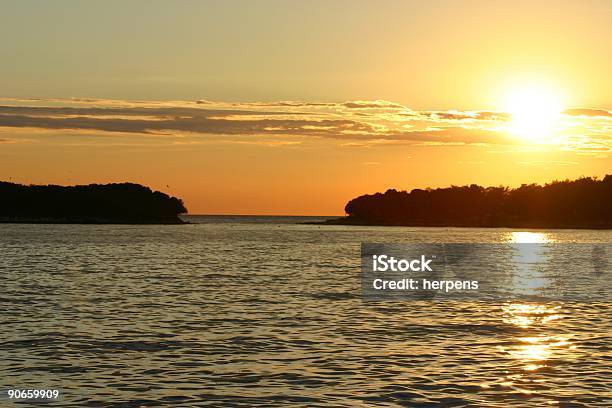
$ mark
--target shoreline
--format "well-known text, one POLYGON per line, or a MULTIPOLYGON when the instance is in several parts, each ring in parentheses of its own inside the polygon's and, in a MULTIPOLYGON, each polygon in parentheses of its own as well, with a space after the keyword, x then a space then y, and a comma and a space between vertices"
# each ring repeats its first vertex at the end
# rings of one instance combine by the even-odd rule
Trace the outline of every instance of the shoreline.
POLYGON ((570 229, 593 230, 611 230, 612 226, 584 225, 573 225, 569 224, 563 225, 553 225, 521 223, 514 224, 510 223, 490 224, 447 223, 386 223, 370 222, 362 220, 355 220, 346 217, 317 222, 305 222, 301 224, 310 225, 333 225, 356 226, 396 227, 412 227, 435 228, 493 228, 524 229, 570 229))
POLYGON ((193 224, 188 221, 184 221, 179 219, 175 220, 153 220, 149 221, 127 220, 96 220, 76 219, 72 220, 64 219, 34 219, 30 218, 18 219, 0 219, 0 224, 22 224, 41 225, 45 224, 50 225, 180 225, 193 224))

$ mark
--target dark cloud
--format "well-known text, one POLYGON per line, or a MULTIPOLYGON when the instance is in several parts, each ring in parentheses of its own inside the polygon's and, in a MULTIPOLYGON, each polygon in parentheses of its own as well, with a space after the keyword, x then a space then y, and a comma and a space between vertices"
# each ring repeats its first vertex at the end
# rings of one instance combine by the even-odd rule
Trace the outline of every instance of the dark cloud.
MULTIPOLYGON (((106 116, 110 115, 121 116, 150 116, 169 117, 186 116, 194 118, 221 117, 225 116, 248 115, 260 115, 264 116, 277 115, 287 115, 286 111, 260 111, 241 109, 209 109, 182 107, 56 107, 0 106, 0 115, 10 115, 9 114, 41 117, 46 116, 52 117, 61 116, 106 116)), ((304 113, 296 113, 292 112, 291 115, 299 115, 304 113)), ((0 126, 3 122, 2 116, 0 116, 0 126)))
POLYGON ((174 131, 207 134, 245 135, 264 134, 326 135, 331 132, 375 132, 371 125, 355 121, 342 119, 330 119, 318 120, 306 118, 302 119, 273 119, 269 116, 287 115, 285 112, 266 112, 235 110, 211 110, 187 108, 119 108, 27 107, 0 106, 0 126, 9 127, 25 127, 49 129, 94 130, 109 132, 152 134, 163 134, 174 131), (244 120, 240 118, 247 115, 252 117, 244 120), (251 119, 260 115, 262 119, 251 119))
MULTIPOLYGON (((250 108, 261 107, 328 107, 332 108, 343 104, 332 103, 316 102, 288 101, 279 101, 277 102, 261 102, 231 103, 228 105, 237 106, 242 106, 250 108)), ((197 100, 195 104, 202 105, 217 105, 218 103, 213 101, 203 100, 197 100)))
POLYGON ((347 102, 340 104, 346 108, 353 109, 405 109, 405 107, 401 105, 386 101, 352 101, 351 102, 347 102))
POLYGON ((605 117, 612 117, 612 113, 608 111, 603 109, 583 108, 577 108, 573 109, 569 109, 562 112, 567 115, 576 116, 584 116, 605 117))
MULTIPOLYGON (((239 103, 231 104, 236 106, 255 107, 315 107, 361 109, 406 109, 402 105, 387 101, 379 100, 375 100, 373 101, 349 101, 340 103, 326 102, 315 102, 293 101, 263 102, 239 103)), ((204 105, 211 104, 215 104, 215 102, 204 100, 199 100, 195 103, 204 105)))
POLYGON ((267 103, 261 102, 256 103, 238 104, 235 105, 243 105, 251 107, 328 107, 332 108, 338 106, 338 104, 334 103, 302 102, 296 101, 281 101, 277 102, 271 102, 267 103))

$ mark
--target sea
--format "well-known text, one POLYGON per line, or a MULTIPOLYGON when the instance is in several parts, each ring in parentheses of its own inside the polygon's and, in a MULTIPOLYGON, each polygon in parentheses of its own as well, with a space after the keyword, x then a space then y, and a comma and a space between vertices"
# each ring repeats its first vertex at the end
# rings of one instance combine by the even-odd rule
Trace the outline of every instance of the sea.
MULTIPOLYGON (((349 226, 306 224, 325 217, 188 216, 188 225, 70 225, 0 224, 0 406, 135 407, 182 407, 201 406, 230 407, 431 407, 612 407, 612 302, 599 300, 501 301, 442 301, 434 299, 398 301, 367 301, 362 296, 360 277, 360 243, 502 243, 519 242, 612 243, 612 230, 539 230, 349 226), (58 390, 58 398, 41 401, 8 399, 8 390, 58 390)), ((569 269, 559 269, 558 274, 577 272, 569 269)))

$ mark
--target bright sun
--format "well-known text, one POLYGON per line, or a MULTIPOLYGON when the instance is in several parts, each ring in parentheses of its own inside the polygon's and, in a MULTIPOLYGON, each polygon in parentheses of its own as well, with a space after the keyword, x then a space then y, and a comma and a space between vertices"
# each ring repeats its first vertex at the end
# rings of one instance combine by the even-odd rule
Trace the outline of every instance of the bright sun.
POLYGON ((552 134, 559 120, 563 106, 562 101, 559 95, 549 89, 537 87, 527 87, 515 89, 509 93, 505 101, 504 110, 511 115, 511 119, 509 130, 511 133, 530 141, 535 142, 542 142, 547 140, 552 134))

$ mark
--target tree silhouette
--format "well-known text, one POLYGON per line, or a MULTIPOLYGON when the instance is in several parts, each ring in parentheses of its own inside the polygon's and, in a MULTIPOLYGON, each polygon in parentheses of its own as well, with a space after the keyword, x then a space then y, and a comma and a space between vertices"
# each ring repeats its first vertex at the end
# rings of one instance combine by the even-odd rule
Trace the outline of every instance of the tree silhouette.
POLYGON ((96 184, 72 186, 44 185, 23 185, 0 181, 0 221, 9 222, 55 222, 98 223, 182 223, 178 215, 187 211, 181 200, 163 193, 138 184, 129 183, 111 184, 96 184))
POLYGON ((612 228, 612 212, 609 207, 612 202, 612 175, 606 175, 601 181, 596 178, 585 177, 574 180, 557 181, 544 185, 526 184, 514 189, 506 187, 484 187, 473 184, 468 186, 453 186, 445 188, 406 191, 388 190, 383 194, 364 195, 349 201, 345 208, 348 217, 331 222, 335 223, 358 224, 423 226, 523 227, 572 228, 612 228))

